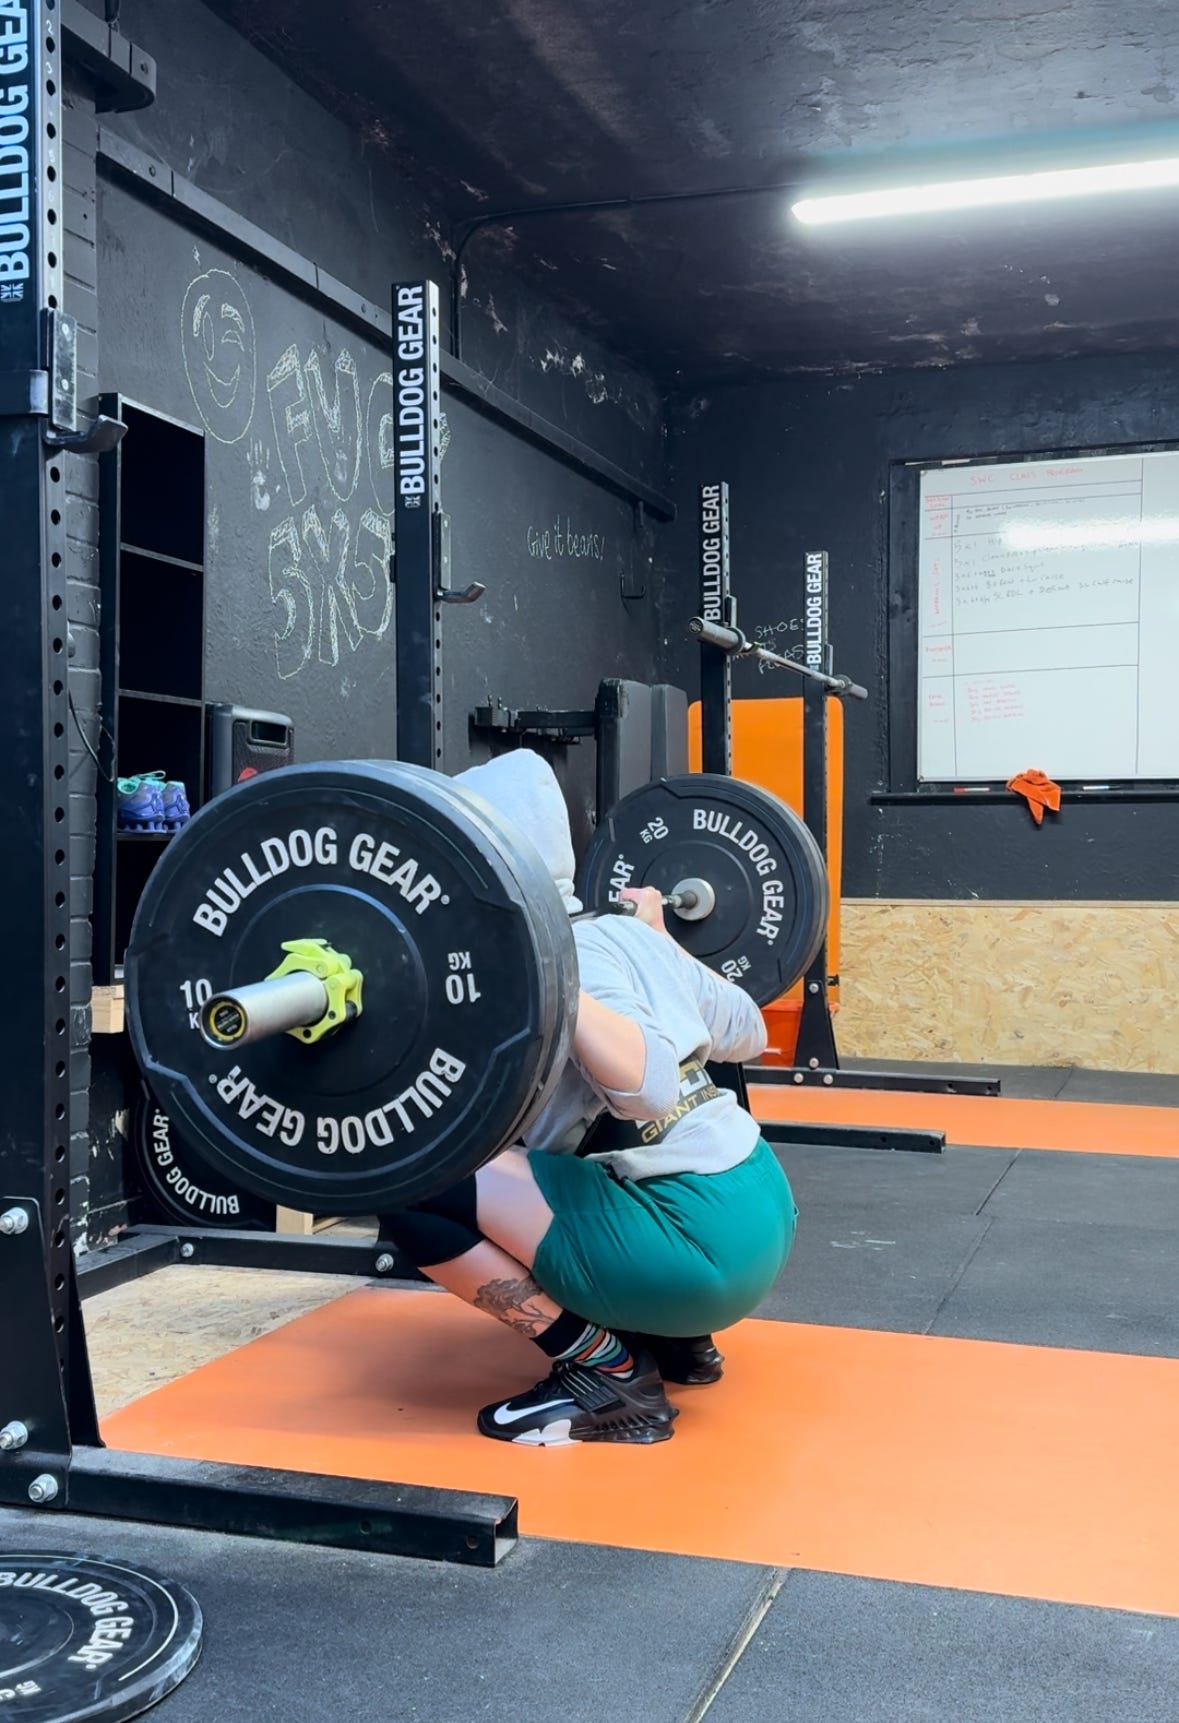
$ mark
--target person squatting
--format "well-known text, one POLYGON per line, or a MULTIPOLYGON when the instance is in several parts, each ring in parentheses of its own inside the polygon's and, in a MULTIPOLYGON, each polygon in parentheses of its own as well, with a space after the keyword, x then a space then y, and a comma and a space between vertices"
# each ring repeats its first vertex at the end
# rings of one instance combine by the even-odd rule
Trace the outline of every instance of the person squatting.
POLYGON ((383 1218, 383 1232, 434 1282, 533 1341, 551 1366, 535 1387, 486 1406, 478 1413, 478 1430, 495 1439, 541 1447, 586 1442, 655 1443, 672 1437, 676 1415, 664 1384, 715 1383, 724 1363, 711 1335, 747 1316, 769 1291, 789 1255, 798 1216, 790 1185, 751 1115, 708 1075, 709 1061, 749 1061, 764 1051, 767 1030, 753 999, 680 948, 665 930, 661 894, 649 888, 623 892, 637 904, 634 916, 583 917, 573 887, 574 855, 567 810, 556 776, 541 757, 523 748, 458 775, 456 783, 506 816, 540 854, 572 917, 581 978, 573 1051, 551 1097, 521 1142, 436 1198, 383 1218))

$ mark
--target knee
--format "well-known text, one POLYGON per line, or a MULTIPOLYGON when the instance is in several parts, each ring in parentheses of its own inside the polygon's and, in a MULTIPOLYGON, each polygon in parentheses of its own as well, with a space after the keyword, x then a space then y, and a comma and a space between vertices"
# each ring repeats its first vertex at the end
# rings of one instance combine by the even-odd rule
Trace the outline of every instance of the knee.
POLYGON ((485 1164, 475 1176, 478 1185, 486 1189, 500 1185, 502 1189, 523 1184, 535 1184, 528 1155, 517 1150, 508 1150, 501 1153, 485 1164))
POLYGON ((425 1203, 380 1217, 380 1238, 396 1246, 416 1267, 426 1269, 464 1255, 484 1240, 477 1223, 475 1179, 470 1177, 425 1203))
POLYGON ((380 1240, 394 1245, 415 1267, 425 1270, 464 1255, 482 1242, 482 1236, 477 1230, 467 1227, 451 1218, 421 1209, 410 1209, 381 1217, 380 1240))

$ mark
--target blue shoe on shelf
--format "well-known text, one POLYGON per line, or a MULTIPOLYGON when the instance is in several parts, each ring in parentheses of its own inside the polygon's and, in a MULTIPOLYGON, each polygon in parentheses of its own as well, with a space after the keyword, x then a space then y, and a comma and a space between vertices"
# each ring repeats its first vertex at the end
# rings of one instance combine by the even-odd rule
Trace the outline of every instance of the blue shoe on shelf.
POLYGON ((162 800, 162 811, 165 828, 169 831, 179 830, 191 817, 191 809, 186 793, 186 785, 181 781, 169 780, 164 783, 161 790, 162 800))
POLYGON ((117 830, 133 832, 155 832, 164 830, 163 773, 152 773, 117 779, 117 830))

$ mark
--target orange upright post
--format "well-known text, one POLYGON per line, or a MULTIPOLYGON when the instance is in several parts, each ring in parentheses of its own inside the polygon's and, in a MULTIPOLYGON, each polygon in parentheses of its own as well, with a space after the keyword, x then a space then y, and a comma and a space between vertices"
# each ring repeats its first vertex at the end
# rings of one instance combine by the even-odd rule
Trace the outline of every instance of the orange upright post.
MULTIPOLYGON (((733 776, 765 788, 803 816, 803 699, 799 697, 734 700, 731 707, 733 776)), ((831 908, 828 929, 828 973, 839 975, 843 792, 843 703, 834 699, 828 702, 828 827, 827 862, 831 885, 831 908)), ((793 1064, 802 1006, 802 981, 764 1009, 770 1040, 764 1062, 785 1067, 793 1064)), ((701 770, 701 716, 699 702, 689 708, 689 762, 692 770, 701 770)), ((833 1011, 838 1008, 838 986, 828 993, 833 1011)))

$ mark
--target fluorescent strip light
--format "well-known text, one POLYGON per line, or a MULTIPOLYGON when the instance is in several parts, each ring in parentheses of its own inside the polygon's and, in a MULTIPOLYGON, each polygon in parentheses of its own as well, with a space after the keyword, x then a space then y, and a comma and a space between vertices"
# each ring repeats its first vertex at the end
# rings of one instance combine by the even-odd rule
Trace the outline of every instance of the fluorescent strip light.
POLYGON ((1023 551, 1079 549, 1139 545, 1179 544, 1179 517, 1160 516, 1146 519, 1135 517, 1054 524, 1009 524, 1000 535, 1007 548, 1023 551))
POLYGON ((793 215, 804 224, 817 224, 1044 201, 1105 193, 1179 187, 1179 156, 1157 160, 1056 170, 835 195, 805 199, 791 206, 793 215))

